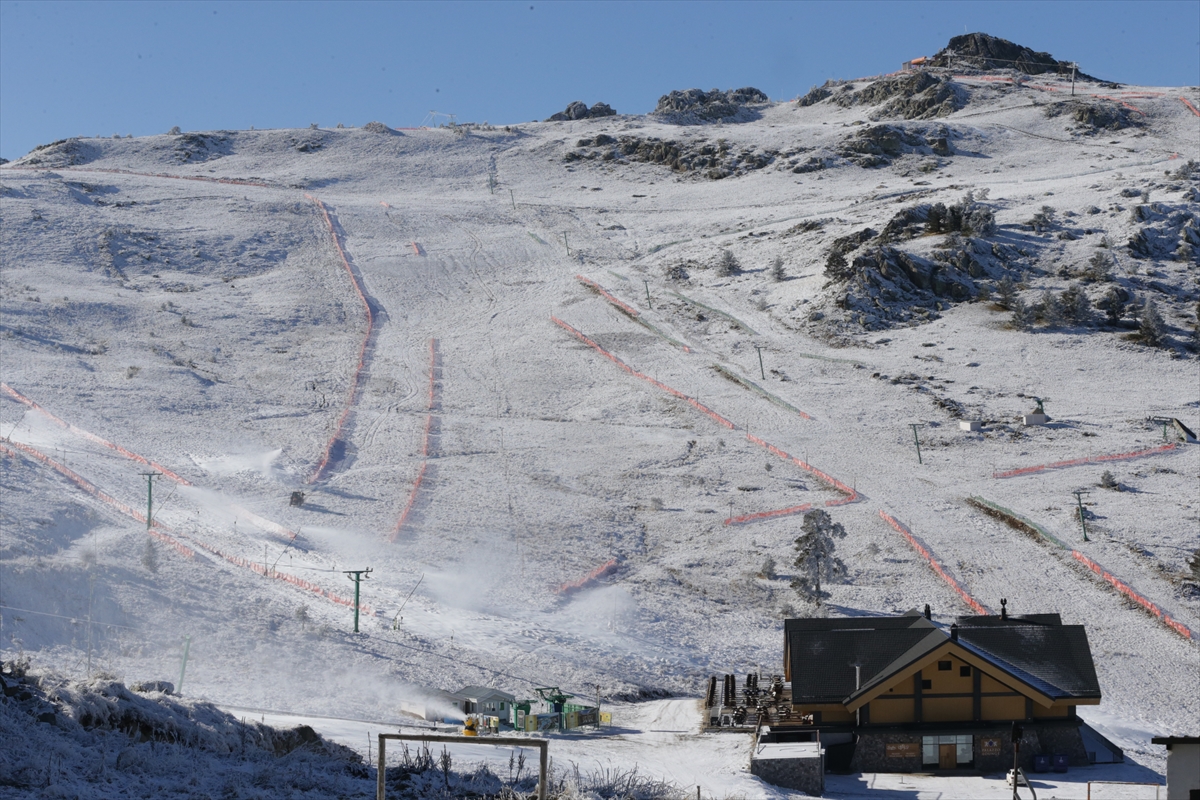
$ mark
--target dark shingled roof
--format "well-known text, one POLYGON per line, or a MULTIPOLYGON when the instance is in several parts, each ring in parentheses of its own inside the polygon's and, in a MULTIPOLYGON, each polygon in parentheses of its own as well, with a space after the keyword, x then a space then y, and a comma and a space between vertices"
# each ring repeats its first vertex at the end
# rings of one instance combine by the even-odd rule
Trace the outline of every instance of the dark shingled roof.
MULTIPOLYGON (((823 619, 798 619, 785 621, 785 634, 794 702, 843 702, 883 681, 948 642, 948 634, 917 613, 898 617, 862 617, 823 619), (861 686, 856 686, 855 664, 861 667, 861 686)), ((1037 614, 1020 618, 991 616, 959 618, 958 641, 961 646, 1051 698, 1100 697, 1100 691, 1084 626, 1063 626, 1058 614, 1037 614)))
POLYGON ((1099 697, 1101 693, 1084 626, 1068 625, 1049 626, 1037 625, 1013 625, 978 628, 959 628, 959 642, 1037 688, 1052 698, 1099 697))
POLYGON ((959 627, 982 627, 1007 626, 1025 624, 1062 626, 1061 616, 1055 612, 1046 614, 1032 614, 1020 616, 1009 616, 1005 618, 997 615, 963 616, 957 617, 955 621, 959 627))

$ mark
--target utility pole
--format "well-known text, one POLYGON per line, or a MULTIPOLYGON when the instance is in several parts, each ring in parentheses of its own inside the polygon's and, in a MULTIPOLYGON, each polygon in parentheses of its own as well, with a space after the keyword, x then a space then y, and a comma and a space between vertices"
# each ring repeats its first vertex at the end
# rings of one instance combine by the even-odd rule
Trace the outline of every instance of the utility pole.
POLYGON ((760 365, 760 373, 761 377, 765 382, 765 372, 763 364, 762 351, 762 347, 758 345, 754 345, 757 352, 760 365))
POLYGON ((643 283, 644 283, 646 296, 648 306, 652 311, 652 304, 651 297, 649 291, 648 284, 648 280, 644 280, 643 283))
POLYGON ((1071 96, 1075 96, 1075 85, 1077 66, 1077 62, 1072 62, 1071 85, 1071 96))
POLYGON ((1083 533, 1083 537, 1084 541, 1089 541, 1087 533, 1084 509, 1082 503, 1082 496, 1091 492, 1084 490, 1075 490, 1073 493, 1077 501, 1080 521, 1083 533))
POLYGON ((918 458, 918 463, 923 464, 920 448, 920 444, 918 434, 918 429, 921 425, 919 422, 915 424, 910 424, 913 430, 914 437, 918 458))
POLYGON ((181 695, 184 680, 190 647, 190 635, 185 637, 185 644, 182 659, 180 678, 176 693, 181 695))
POLYGON ((359 614, 360 582, 368 577, 372 570, 368 568, 363 570, 349 570, 344 572, 355 584, 354 609, 354 633, 359 633, 359 614))
POLYGON ((570 251, 567 232, 563 231, 564 244, 568 256, 570 255, 570 251))
POLYGON ((515 196, 512 189, 510 187, 510 201, 511 199, 513 209, 516 210, 515 197, 515 196))
POLYGON ((146 525, 148 531, 152 528, 152 492, 153 482, 156 477, 160 477, 162 473, 152 472, 139 473, 147 477, 148 491, 146 525))

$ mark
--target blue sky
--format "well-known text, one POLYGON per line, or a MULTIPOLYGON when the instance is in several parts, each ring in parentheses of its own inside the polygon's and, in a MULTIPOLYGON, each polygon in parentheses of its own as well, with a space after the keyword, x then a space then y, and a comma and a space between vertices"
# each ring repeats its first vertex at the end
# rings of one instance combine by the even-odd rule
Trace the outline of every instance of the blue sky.
POLYGON ((756 86, 774 99, 791 99, 830 77, 849 78, 896 70, 903 59, 938 51, 952 35, 979 30, 1079 63, 1084 72, 1123 82, 1158 85, 1200 84, 1200 0, 1117 2, 553 2, 534 0, 470 3, 336 2, 61 2, 0 0, 0 156, 15 159, 38 144, 75 135, 154 134, 178 125, 185 130, 357 125, 376 119, 394 126, 418 126, 430 110, 456 114, 459 120, 504 124, 544 118, 574 100, 605 101, 622 113, 645 113, 670 89, 756 86))

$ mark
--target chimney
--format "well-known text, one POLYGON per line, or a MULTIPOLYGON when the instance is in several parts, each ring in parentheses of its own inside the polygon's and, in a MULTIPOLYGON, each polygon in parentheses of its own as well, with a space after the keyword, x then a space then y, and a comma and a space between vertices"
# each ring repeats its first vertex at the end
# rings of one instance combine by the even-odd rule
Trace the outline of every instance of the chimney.
POLYGON ((958 641, 958 628, 957 624, 952 624, 950 628, 950 639, 953 643, 958 641))
POLYGON ((1003 598, 1001 600, 1001 620, 1007 620, 1008 617, 1007 612, 1007 599, 1003 598))
POLYGON ((931 620, 931 606, 927 603, 924 607, 924 616, 927 620, 931 620))

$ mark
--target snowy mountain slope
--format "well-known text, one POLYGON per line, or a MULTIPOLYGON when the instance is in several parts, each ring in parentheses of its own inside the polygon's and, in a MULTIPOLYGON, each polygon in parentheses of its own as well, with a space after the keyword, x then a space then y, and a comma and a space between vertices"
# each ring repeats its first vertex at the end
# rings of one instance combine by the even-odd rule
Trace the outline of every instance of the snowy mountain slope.
MULTIPOLYGON (((92 659, 131 679, 174 675, 184 634, 193 637, 185 690, 216 701, 312 713, 393 711, 406 687, 491 682, 520 694, 537 684, 632 697, 642 692, 694 693, 709 672, 779 669, 781 616, 804 607, 786 583, 798 515, 728 526, 724 519, 843 496, 746 438, 748 432, 858 489, 858 501, 831 511, 850 533, 840 547, 852 580, 833 588, 833 613, 897 612, 929 602, 941 621, 967 609, 877 513, 882 508, 906 523, 984 605, 1053 612, 1088 625, 1109 713, 1142 730, 1186 730, 1199 713, 1196 648, 1057 553, 965 506, 977 494, 1034 518, 1197 632, 1200 598, 1184 581, 1196 525, 1196 446, 1138 459, 993 480, 993 471, 1156 447, 1163 434, 1146 416, 1176 417, 1197 428, 1197 363, 1187 344, 1197 267, 1174 252, 1138 259, 1124 244, 1145 228, 1196 213, 1197 123, 1195 90, 1124 88, 1150 97, 1088 102, 1140 108, 1139 125, 1099 133, 1045 107, 1073 102, 1063 92, 959 79, 963 108, 937 120, 872 119, 879 107, 775 104, 744 125, 676 126, 640 116, 490 129, 245 131, 126 140, 75 140, 39 151, 1 170, 3 382, 63 420, 176 472, 193 486, 157 481, 158 521, 195 556, 187 558, 29 453, 33 448, 132 509, 144 508, 146 465, 58 424, 8 395, 0 406, 0 432, 14 443, 4 458, 3 647, 76 672, 92 659), (986 191, 998 228, 987 240, 1016 254, 971 283, 992 286, 1006 273, 1026 282, 1030 303, 1101 249, 1116 255, 1113 281, 1084 287, 1094 301, 1109 283, 1157 301, 1168 326, 1168 349, 1148 348, 1100 325, 1012 330, 990 304, 922 294, 888 315, 862 310, 824 272, 833 240, 869 227, 879 233, 900 209, 986 191), (624 137, 675 142, 680 152, 725 147, 749 167, 720 180, 629 154, 604 158, 624 137), (354 636, 346 607, 240 565, 252 561, 347 598, 353 588, 339 570, 373 567, 362 600, 376 612, 354 636), (870 169, 843 155, 862 130, 886 124, 918 141, 870 169), (556 315, 627 364, 728 418, 733 430, 623 370, 550 321, 556 315), (689 353, 634 321, 575 279, 594 280, 689 353), (1092 542, 1081 542, 1071 490, 1091 486, 1092 542), (717 365, 812 415, 807 420, 718 374, 717 365), (1055 425, 1024 430, 1014 421, 1039 396, 1055 425), (616 559, 616 572, 570 596, 555 590, 616 559), (322 480, 309 483, 345 414, 340 443, 322 480), (744 271, 722 278, 713 267, 722 248, 734 252, 744 271), (1057 209, 1049 233, 1021 227, 1046 204, 1057 209), (984 434, 958 432, 953 408, 987 422, 984 434), (352 274, 373 313, 362 378, 354 378, 368 323, 352 274), (1136 492, 1096 490, 1104 468, 1136 492), (391 537, 418 474, 424 474, 405 525, 391 537), (430 340, 436 340, 436 405, 429 408, 430 340), (755 577, 768 554, 780 563, 777 580, 755 577), (917 465, 910 423, 921 423, 923 464, 917 465), (1145 220, 1130 217, 1143 189, 1151 193, 1145 220), (772 282, 766 267, 781 256, 788 279, 772 282), (157 541, 157 572, 146 567, 148 541, 157 541), (308 492, 303 507, 287 505, 293 490, 308 492), (932 148, 944 128, 950 154, 932 148)), ((894 245, 926 260, 952 237, 933 235, 894 245)))

